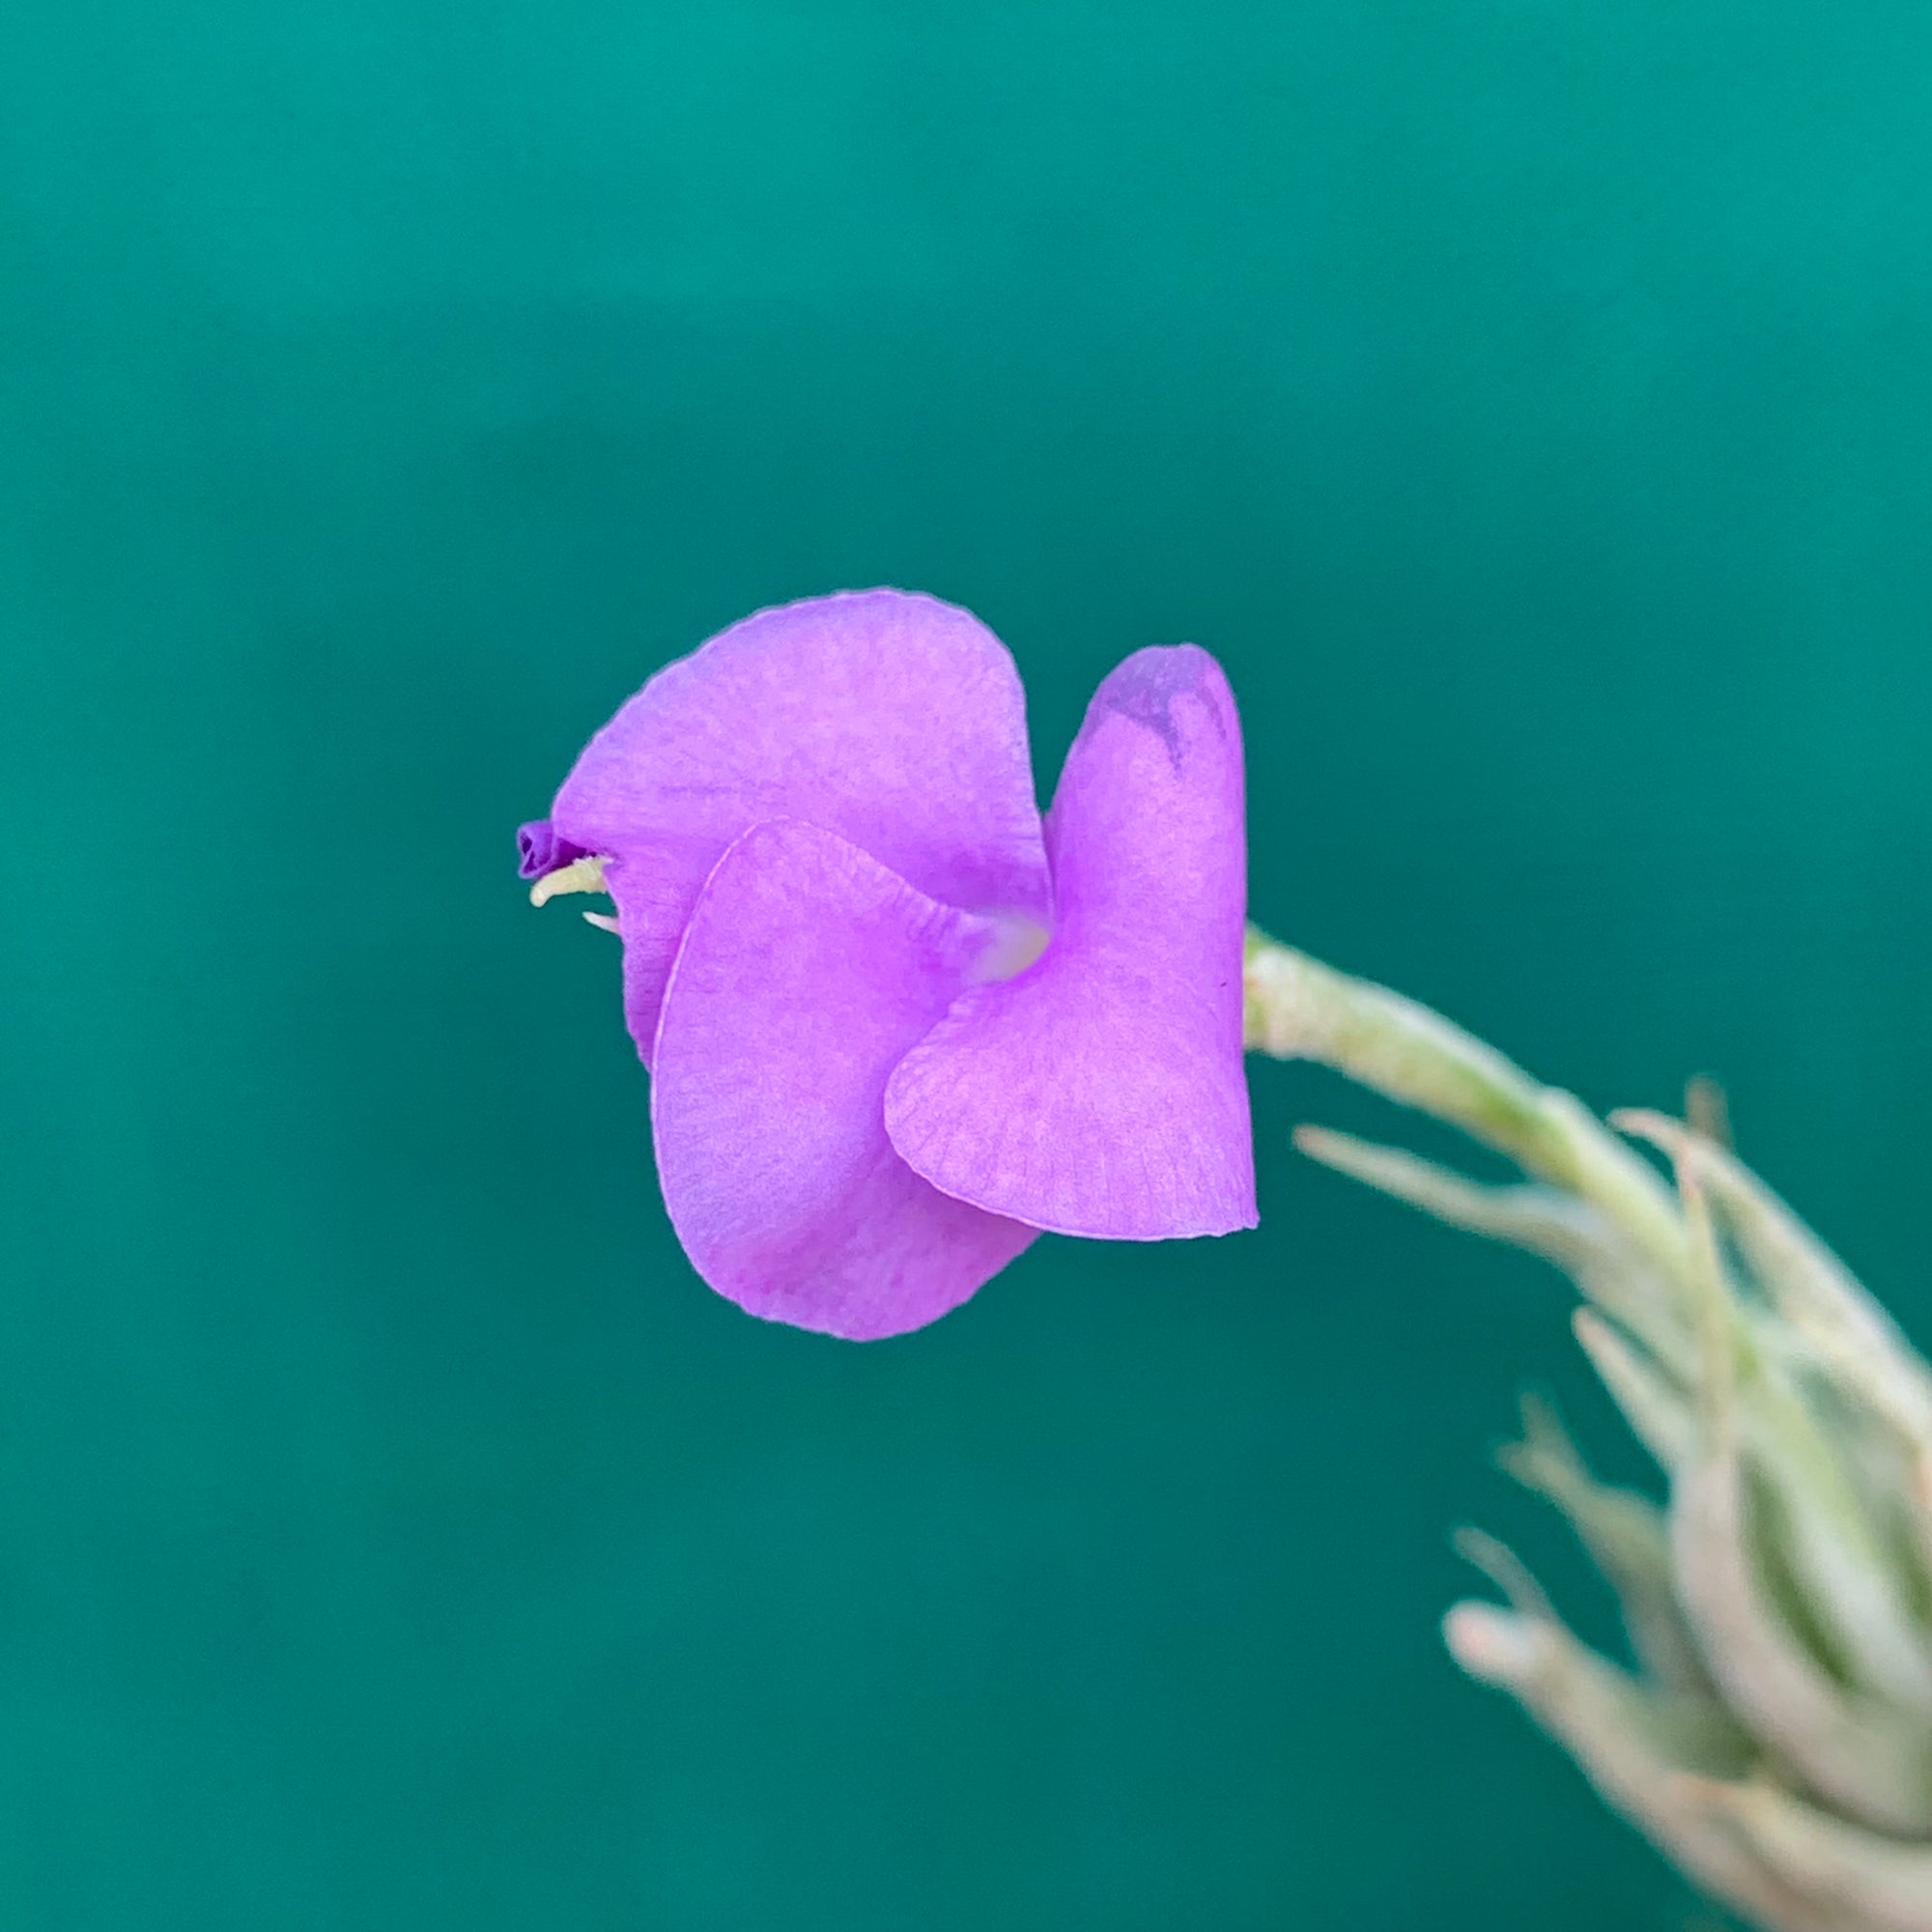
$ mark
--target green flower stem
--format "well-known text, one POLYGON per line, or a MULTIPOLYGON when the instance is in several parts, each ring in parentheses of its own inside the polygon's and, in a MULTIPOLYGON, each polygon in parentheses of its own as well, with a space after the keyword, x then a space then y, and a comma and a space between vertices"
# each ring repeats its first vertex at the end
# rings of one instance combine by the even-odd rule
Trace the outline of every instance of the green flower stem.
POLYGON ((1451 1122, 1546 1182, 1594 1205, 1631 1240, 1678 1294, 1687 1312, 1690 1259, 1681 1219, 1662 1181, 1632 1150, 1605 1129, 1572 1095, 1540 1084, 1499 1053, 1430 1009, 1383 987, 1344 974, 1249 926, 1244 964, 1244 1031, 1247 1049, 1282 1059, 1304 1058, 1328 1065, 1387 1097, 1451 1122))

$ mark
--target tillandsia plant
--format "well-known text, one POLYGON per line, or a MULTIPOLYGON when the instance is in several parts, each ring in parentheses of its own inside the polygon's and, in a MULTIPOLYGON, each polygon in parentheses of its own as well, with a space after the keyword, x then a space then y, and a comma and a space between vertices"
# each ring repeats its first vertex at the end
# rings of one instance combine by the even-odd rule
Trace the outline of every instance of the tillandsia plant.
POLYGON ((1667 1507, 1595 1480, 1547 1407, 1526 1404, 1523 1439, 1503 1454, 1504 1467, 1562 1510, 1618 1594, 1636 1669, 1596 1656, 1569 1632, 1524 1567, 1494 1540, 1467 1531, 1460 1546, 1510 1600, 1458 1604, 1444 1621, 1449 1650, 1469 1675, 1509 1691, 1574 1756, 1600 1792, 1712 1895, 1769 1932, 1932 1932, 1932 1372, 1838 1260, 1730 1153, 1708 1096, 1686 1124, 1646 1111, 1613 1115, 1608 1125, 1429 1010, 1251 932, 1246 962, 1247 1039, 1253 1050, 1323 1062, 1388 1096, 1463 1129, 1520 1167, 1520 1183, 1485 1186, 1409 1153, 1306 1127, 1297 1142, 1310 1155, 1453 1224, 1538 1253, 1569 1273, 1581 1293, 1575 1334, 1632 1428, 1668 1477, 1667 1507), (1662 1151, 1674 1171, 1672 1186, 1610 1126, 1662 1151))
POLYGON ((1520 1184, 1485 1187, 1408 1154, 1308 1128, 1306 1152, 1457 1225, 1516 1243, 1565 1267, 1582 1292, 1577 1337, 1670 1485, 1667 1509, 1595 1481, 1548 1411, 1533 1405, 1505 1466, 1563 1509, 1620 1595, 1636 1670, 1583 1648, 1508 1549, 1471 1532, 1463 1547, 1511 1600, 1456 1605, 1445 1634, 1464 1670, 1514 1694, 1619 1808, 1703 1887, 1772 1932, 1932 1932, 1932 1374, 1847 1270, 1707 1132, 1647 1113, 1611 1121, 1669 1158, 1674 1188, 1620 1135, 1438 1016, 1247 929, 1240 724, 1220 667, 1194 645, 1138 650, 1100 684, 1044 817, 1036 807, 1020 681, 1006 648, 971 614, 929 598, 883 589, 810 600, 752 616, 654 676, 586 747, 544 818, 518 835, 532 899, 606 892, 615 913, 585 915, 621 938, 625 1018, 647 1067, 659 1175, 671 1221, 700 1277, 753 1314, 858 1340, 908 1331, 954 1308, 1045 1232, 1135 1241, 1231 1233, 1257 1220, 1243 1050, 1316 1060, 1466 1131, 1520 1166, 1520 1184))

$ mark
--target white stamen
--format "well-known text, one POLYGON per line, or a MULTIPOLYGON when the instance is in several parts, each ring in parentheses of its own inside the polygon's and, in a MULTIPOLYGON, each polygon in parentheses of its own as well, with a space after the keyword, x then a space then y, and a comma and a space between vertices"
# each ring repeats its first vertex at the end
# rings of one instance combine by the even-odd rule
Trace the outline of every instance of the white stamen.
POLYGON ((530 903, 539 908, 554 896, 583 892, 603 893, 607 891, 603 872, 604 859, 599 856, 587 856, 577 860, 537 879, 530 888, 530 903))

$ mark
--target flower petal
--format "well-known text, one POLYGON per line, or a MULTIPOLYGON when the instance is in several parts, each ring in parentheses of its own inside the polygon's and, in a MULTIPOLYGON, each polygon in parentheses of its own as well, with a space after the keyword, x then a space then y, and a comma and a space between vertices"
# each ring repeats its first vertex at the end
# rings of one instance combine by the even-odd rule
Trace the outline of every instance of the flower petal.
POLYGON ((717 864, 691 917, 665 996, 655 1048, 652 1111, 660 1176, 670 1218, 696 1268, 711 1286, 754 1315, 858 1340, 916 1329, 955 1306, 1030 1244, 1037 1232, 951 1198, 916 1176, 894 1151, 883 1126, 883 1092, 893 1065, 945 1012, 995 935, 988 922, 936 903, 838 835, 797 822, 772 822, 746 832, 717 864))
POLYGON ((1241 976, 1245 891, 1243 776, 1238 720, 1226 680, 1211 656, 1186 645, 1138 651, 1101 684, 1065 768, 1046 831, 1057 901, 1056 933, 1037 963, 1011 980, 974 987, 897 1068, 887 1089, 886 1121, 895 1148, 918 1173, 958 1199, 1060 1233, 1131 1240, 1223 1233, 1256 1224, 1252 1135, 1241 1045, 1241 976))
POLYGON ((925 596, 882 589, 810 600, 754 614, 655 675, 589 744, 558 793, 552 815, 556 837, 611 860, 605 870, 624 940, 626 1021, 647 1060, 666 979, 693 903, 723 848, 755 822, 783 817, 818 824, 853 841, 925 894, 961 908, 1044 916, 1049 889, 1026 734, 1023 689, 1009 652, 971 613, 925 596))

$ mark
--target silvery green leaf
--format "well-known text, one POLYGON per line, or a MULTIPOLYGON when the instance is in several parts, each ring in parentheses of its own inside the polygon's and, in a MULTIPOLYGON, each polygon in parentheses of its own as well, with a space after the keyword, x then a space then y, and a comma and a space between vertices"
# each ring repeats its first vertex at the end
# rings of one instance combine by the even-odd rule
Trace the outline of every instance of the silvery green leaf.
POLYGON ((1424 1157, 1328 1129, 1303 1126, 1294 1133, 1295 1146, 1308 1156, 1462 1229, 1507 1242, 1553 1264, 1570 1275, 1590 1301, 1643 1341, 1646 1346, 1682 1377, 1691 1366, 1693 1347, 1681 1304, 1634 1246, 1598 1208, 1540 1181, 1499 1186, 1481 1184, 1424 1157))
POLYGON ((1548 1405, 1527 1396, 1522 1401, 1523 1439, 1499 1451, 1498 1462, 1508 1474, 1559 1508, 1616 1593, 1631 1644, 1651 1677, 1669 1690, 1709 1699, 1713 1694, 1710 1678, 1676 1599, 1665 1513, 1648 1499, 1631 1491, 1607 1487, 1595 1479, 1548 1405))
POLYGON ((1908 1843, 1858 1829, 1765 1781, 1699 1786, 1690 1797, 1693 1804, 1733 1826, 1763 1863, 1790 1887, 1817 1902, 1832 1915, 1829 1923, 1864 1932, 1932 1932, 1932 1845, 1908 1843))
POLYGON ((1726 1822, 1682 1801, 1685 1785, 1742 1776, 1751 1760, 1748 1743, 1716 1705, 1661 1699, 1580 1644, 1548 1609, 1527 1605, 1506 1610, 1492 1604, 1466 1602, 1453 1606, 1444 1621, 1445 1641, 1458 1663, 1475 1679, 1511 1692, 1540 1725, 1568 1749, 1602 1797, 1711 1893, 1752 1915, 1768 1932, 1845 1932, 1845 1927, 1784 1879, 1726 1822))
POLYGON ((1694 1421, 1685 1390, 1671 1381, 1660 1365, 1616 1326, 1584 1306, 1572 1311, 1572 1332, 1631 1427, 1661 1468, 1674 1470, 1690 1453, 1694 1437, 1694 1421))

